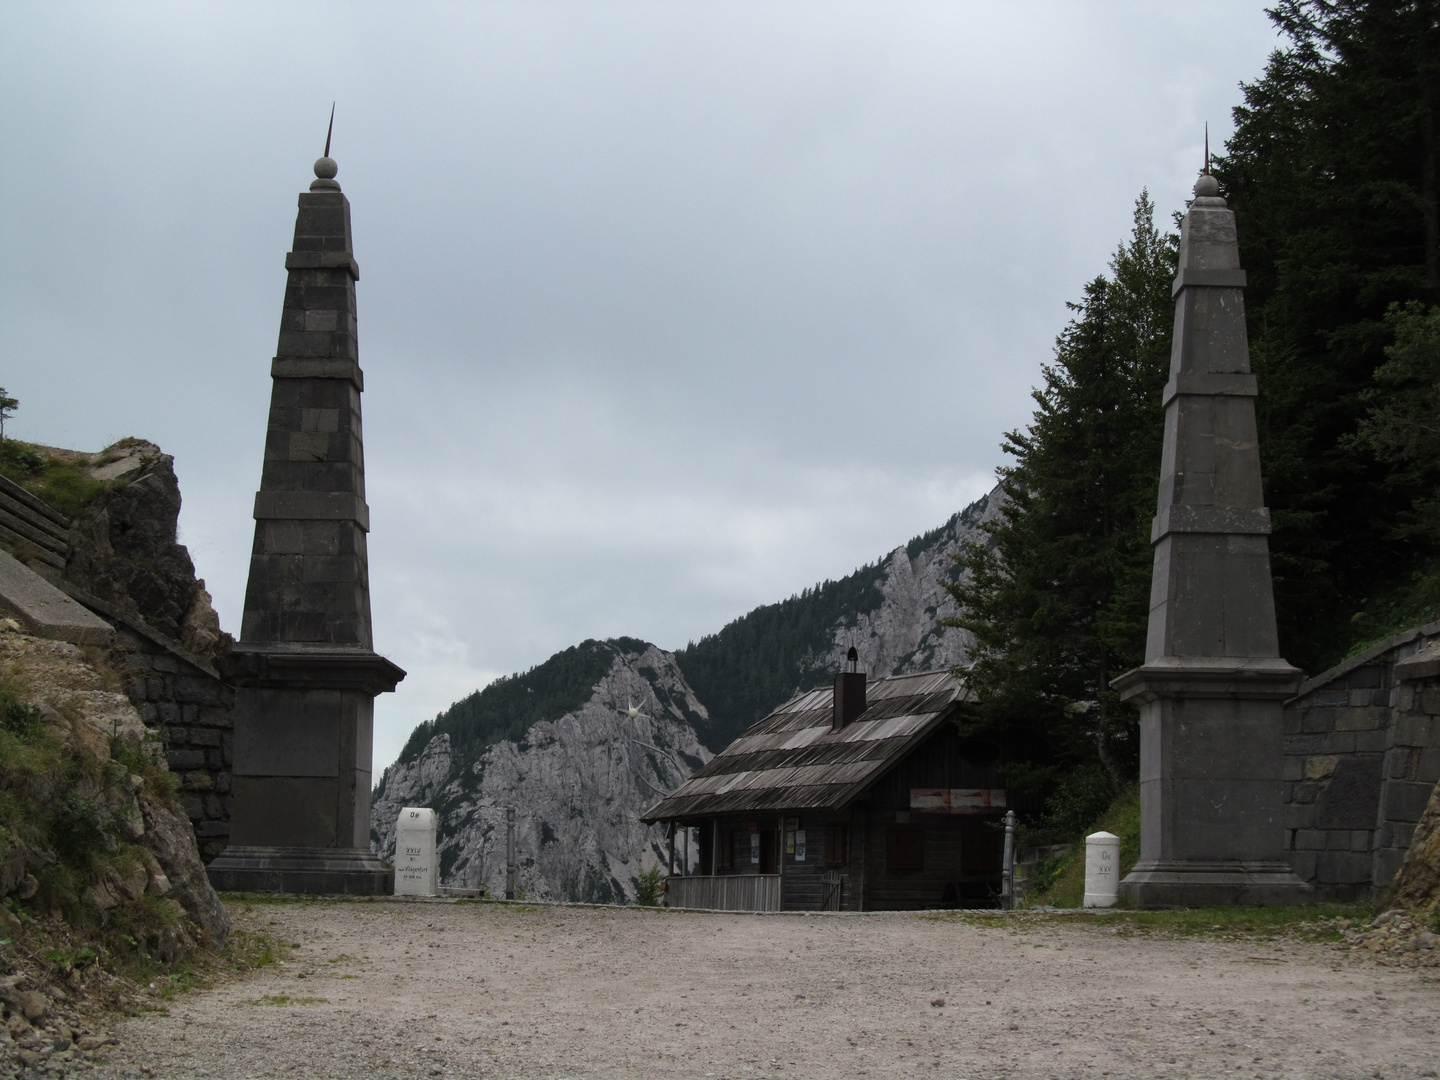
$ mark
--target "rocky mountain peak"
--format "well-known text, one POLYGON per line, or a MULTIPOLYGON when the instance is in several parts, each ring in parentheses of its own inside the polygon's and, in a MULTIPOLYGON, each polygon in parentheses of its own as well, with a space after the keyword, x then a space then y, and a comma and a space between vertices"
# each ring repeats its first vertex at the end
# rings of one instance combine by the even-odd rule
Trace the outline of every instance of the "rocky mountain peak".
POLYGON ((430 806, 439 813, 438 853, 446 885, 488 888, 492 895, 503 894, 505 871, 505 807, 516 807, 519 890, 531 898, 623 903, 634 898, 637 876, 649 863, 667 858, 663 830, 639 823, 641 813, 711 757, 692 726, 707 715, 670 654, 633 638, 587 643, 527 672, 491 685, 431 722, 422 745, 385 771, 372 803, 372 846, 383 857, 393 856, 395 823, 403 806, 430 806), (575 698, 577 687, 563 683, 563 676, 592 676, 595 660, 609 661, 590 685, 579 687, 583 700, 551 719, 534 719, 513 737, 494 737, 496 730, 514 731, 506 701, 575 698))

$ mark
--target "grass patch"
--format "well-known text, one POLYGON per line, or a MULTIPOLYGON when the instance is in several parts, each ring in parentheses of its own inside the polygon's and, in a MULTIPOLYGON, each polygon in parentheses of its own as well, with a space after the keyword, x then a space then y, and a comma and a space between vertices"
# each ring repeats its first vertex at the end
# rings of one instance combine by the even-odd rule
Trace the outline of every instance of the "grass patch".
POLYGON ((1145 910, 1119 909, 1054 912, 1023 910, 1011 914, 977 911, 937 913, 925 917, 940 921, 956 921, 975 926, 1018 934, 1078 925, 1109 930, 1120 936, 1155 935, 1190 937, 1247 938, 1262 940, 1283 938, 1324 942, 1342 941, 1345 929, 1367 924, 1374 912, 1369 904, 1318 904, 1286 907, 1224 907, 1166 910, 1145 910))
POLYGON ((234 970, 253 970, 269 966, 285 960, 290 956, 291 947, 289 943, 266 932, 250 930, 232 925, 223 954, 234 970))
MULTIPOLYGON (((1082 905, 1084 896, 1084 841, 1080 836, 1069 852, 1059 858, 1041 863, 1024 901, 1027 907, 1039 904, 1064 908, 1077 908, 1082 905)), ((1132 785, 1120 793, 1087 832, 1108 831, 1121 839, 1119 873, 1121 877, 1128 873, 1140 856, 1140 801, 1138 785, 1132 785)))
POLYGON ((1318 904, 1304 906, 1270 907, 1235 907, 1142 911, 1123 911, 1111 916, 1080 916, 1095 921, 1105 920, 1107 925, 1113 924, 1122 933, 1198 936, 1210 935, 1256 937, 1274 936, 1295 937, 1319 941, 1339 941, 1343 939, 1342 922, 1368 922, 1373 913, 1369 904, 1318 904))
POLYGON ((35 445, 11 439, 0 442, 0 473, 21 486, 67 516, 74 517, 109 487, 123 485, 121 481, 112 483, 91 478, 88 474, 89 463, 47 455, 35 445))

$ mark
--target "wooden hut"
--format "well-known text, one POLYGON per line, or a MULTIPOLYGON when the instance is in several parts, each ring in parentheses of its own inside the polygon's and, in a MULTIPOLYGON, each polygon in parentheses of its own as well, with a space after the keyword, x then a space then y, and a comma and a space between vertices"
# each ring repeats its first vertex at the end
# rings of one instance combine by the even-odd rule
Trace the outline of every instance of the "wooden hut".
POLYGON ((953 719, 967 693, 962 683, 946 671, 886 677, 866 684, 865 674, 851 671, 839 674, 834 685, 800 694, 754 725, 644 815, 643 820, 696 830, 700 873, 668 877, 667 902, 670 906, 730 910, 872 910, 994 906, 1000 888, 1005 800, 994 763, 967 752, 953 719))

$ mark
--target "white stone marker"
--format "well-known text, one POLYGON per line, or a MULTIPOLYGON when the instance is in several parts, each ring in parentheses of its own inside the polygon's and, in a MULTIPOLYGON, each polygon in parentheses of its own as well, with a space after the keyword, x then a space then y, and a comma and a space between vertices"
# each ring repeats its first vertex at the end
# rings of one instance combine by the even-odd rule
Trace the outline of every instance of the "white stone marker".
POLYGON ((1116 903, 1118 896, 1120 839, 1113 834, 1102 831, 1086 836, 1085 887, 1083 907, 1110 907, 1116 903))
POLYGON ((402 809, 397 820, 394 891, 395 895, 436 896, 438 892, 438 867, 436 857, 437 816, 432 809, 408 807, 402 809))

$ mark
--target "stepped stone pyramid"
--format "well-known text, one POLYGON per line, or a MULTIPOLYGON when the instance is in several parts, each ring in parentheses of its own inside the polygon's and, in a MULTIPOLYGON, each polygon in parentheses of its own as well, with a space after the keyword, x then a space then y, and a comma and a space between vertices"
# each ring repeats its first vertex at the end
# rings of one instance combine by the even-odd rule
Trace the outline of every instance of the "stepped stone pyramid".
POLYGON ((366 542, 370 516, 365 497, 355 285, 359 275, 352 248, 349 204, 337 181, 327 139, 326 155, 316 162, 310 192, 300 194, 277 351, 261 482, 254 504, 255 534, 239 644, 225 660, 225 673, 236 685, 231 845, 208 868, 217 889, 291 892, 381 894, 392 891, 392 871, 369 852, 373 698, 393 690, 405 672, 373 651, 366 542))

